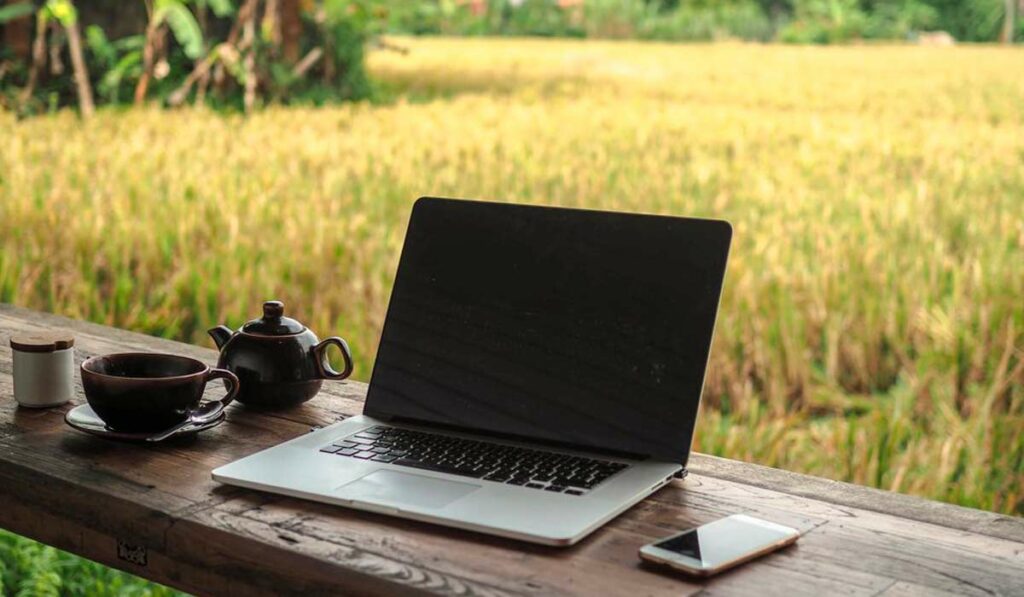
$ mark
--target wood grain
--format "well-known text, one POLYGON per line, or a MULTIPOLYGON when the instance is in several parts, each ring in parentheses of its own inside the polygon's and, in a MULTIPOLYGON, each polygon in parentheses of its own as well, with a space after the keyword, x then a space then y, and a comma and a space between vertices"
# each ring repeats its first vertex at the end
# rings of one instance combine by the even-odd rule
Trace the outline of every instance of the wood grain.
POLYGON ((691 476, 674 482, 571 549, 544 547, 220 485, 209 479, 212 468, 361 411, 366 386, 357 382, 327 383, 318 398, 284 413, 270 413, 232 404, 226 423, 192 439, 150 446, 115 443, 77 433, 63 424, 64 411, 84 401, 79 382, 72 405, 39 411, 17 408, 12 399, 9 335, 69 330, 76 336, 76 361, 95 354, 129 350, 172 352, 214 363, 215 351, 0 304, 0 527, 193 593, 219 595, 339 594, 558 595, 889 595, 1024 595, 1024 520, 698 454, 691 459, 691 476), (641 545, 682 528, 742 511, 798 528, 805 534, 796 545, 708 581, 692 580, 638 563, 636 552, 641 545), (145 565, 120 558, 118 547, 145 548, 145 565))

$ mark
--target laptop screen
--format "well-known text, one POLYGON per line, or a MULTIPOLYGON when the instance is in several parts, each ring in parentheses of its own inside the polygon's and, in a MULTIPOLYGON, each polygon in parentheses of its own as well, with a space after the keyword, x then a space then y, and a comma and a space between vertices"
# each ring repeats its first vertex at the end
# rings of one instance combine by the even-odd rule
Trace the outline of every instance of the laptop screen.
POLYGON ((723 221, 423 198, 414 207, 398 269, 364 412, 380 418, 395 417, 645 456, 686 464, 692 438, 731 238, 731 226, 723 221))

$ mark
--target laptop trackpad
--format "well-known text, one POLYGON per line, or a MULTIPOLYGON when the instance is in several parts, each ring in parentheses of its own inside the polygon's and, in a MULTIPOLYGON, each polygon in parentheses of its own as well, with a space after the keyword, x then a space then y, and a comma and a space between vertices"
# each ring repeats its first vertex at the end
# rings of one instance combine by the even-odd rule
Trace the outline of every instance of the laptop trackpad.
POLYGON ((348 483, 337 489, 337 495, 343 499, 394 504, 400 507, 404 505, 422 508, 440 508, 480 488, 480 485, 471 484, 388 470, 380 470, 348 483))

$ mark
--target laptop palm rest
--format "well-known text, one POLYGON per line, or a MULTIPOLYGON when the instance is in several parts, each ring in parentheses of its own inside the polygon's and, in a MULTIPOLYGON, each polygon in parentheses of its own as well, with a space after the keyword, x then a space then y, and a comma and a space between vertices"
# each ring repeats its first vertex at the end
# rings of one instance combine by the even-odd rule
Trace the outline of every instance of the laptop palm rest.
POLYGON ((387 470, 379 470, 341 486, 336 491, 336 495, 342 499, 362 502, 391 504, 398 507, 441 508, 479 489, 480 485, 440 479, 420 475, 387 470))

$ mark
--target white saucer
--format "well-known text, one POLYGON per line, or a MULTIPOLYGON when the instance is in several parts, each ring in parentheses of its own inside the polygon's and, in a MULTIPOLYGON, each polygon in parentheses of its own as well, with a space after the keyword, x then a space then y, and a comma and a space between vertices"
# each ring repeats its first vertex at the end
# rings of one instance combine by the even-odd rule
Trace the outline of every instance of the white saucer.
MULTIPOLYGON (((76 429, 92 435, 112 439, 130 441, 156 441, 149 438, 158 436, 161 432, 120 432, 109 428, 96 414, 88 404, 82 404, 68 411, 65 416, 65 422, 70 426, 76 429)), ((214 427, 223 422, 226 417, 226 413, 221 413, 221 415, 211 421, 200 424, 192 424, 184 426, 165 439, 194 434, 214 427)))

